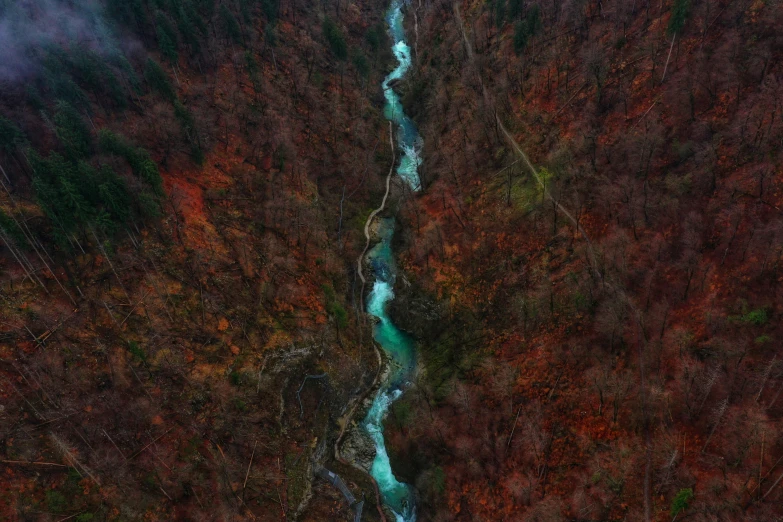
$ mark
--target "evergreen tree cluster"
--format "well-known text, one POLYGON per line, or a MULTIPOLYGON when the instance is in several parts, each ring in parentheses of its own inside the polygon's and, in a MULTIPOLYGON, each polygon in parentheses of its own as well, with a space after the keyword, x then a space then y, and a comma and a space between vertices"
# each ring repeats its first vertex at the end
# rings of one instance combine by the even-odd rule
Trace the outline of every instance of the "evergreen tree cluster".
MULTIPOLYGON (((32 187, 40 207, 51 222, 53 235, 64 246, 71 234, 96 228, 108 236, 133 220, 149 218, 158 215, 158 198, 163 195, 162 180, 157 166, 146 150, 131 145, 124 137, 105 130, 99 132, 97 144, 90 127, 76 108, 65 100, 57 100, 51 122, 60 145, 46 156, 31 148, 25 135, 14 123, 4 117, 0 117, 0 150, 12 158, 19 154, 26 159, 32 172, 32 187), (128 180, 116 172, 104 158, 111 156, 124 159, 138 181, 128 180)), ((10 217, 3 213, 0 217, 0 227, 21 246, 27 244, 24 236, 10 217)))
POLYGON ((348 55, 348 50, 346 41, 341 29, 336 25, 334 21, 327 17, 323 20, 322 30, 325 38, 334 56, 340 60, 345 60, 348 55))
POLYGON ((155 40, 159 50, 169 63, 176 64, 184 51, 186 58, 200 62, 210 59, 203 53, 210 34, 209 27, 213 23, 225 39, 237 45, 248 45, 251 40, 250 36, 253 29, 262 25, 257 23, 260 16, 265 19, 265 32, 273 31, 279 16, 279 5, 277 0, 238 0, 234 1, 198 0, 107 0, 106 10, 109 17, 119 27, 128 28, 144 40, 155 40))
MULTIPOLYGON (((28 138, 10 119, 0 115, 0 152, 30 174, 35 195, 55 229, 66 236, 94 225, 108 233, 129 220, 157 215, 163 189, 159 170, 147 151, 134 145, 121 135, 96 128, 96 122, 121 118, 124 110, 141 110, 141 96, 150 93, 167 101, 190 149, 191 157, 198 165, 203 162, 204 152, 196 118, 178 94, 174 78, 183 60, 193 67, 209 66, 215 55, 205 51, 215 38, 226 45, 243 47, 248 71, 256 91, 260 88, 262 71, 255 57, 254 42, 273 49, 277 43, 276 25, 280 17, 278 0, 104 0, 87 10, 96 18, 91 26, 97 38, 51 39, 43 45, 27 49, 35 73, 21 90, 26 104, 56 136, 56 142, 28 138), (133 64, 121 49, 130 32, 136 40, 158 47, 159 61, 149 57, 133 64), (124 160, 133 176, 120 172, 124 160)), ((368 55, 376 59, 384 45, 385 31, 382 25, 371 27, 365 38, 371 55, 358 48, 349 50, 343 29, 333 20, 326 18, 322 26, 325 42, 338 61, 352 64, 361 79, 367 80, 371 67, 368 55)), ((8 7, 0 0, 0 12, 7 17, 18 16, 20 28, 30 14, 8 7)), ((66 6, 69 0, 51 0, 66 6)))
POLYGON ((53 151, 46 159, 35 153, 31 154, 31 161, 34 171, 33 184, 39 204, 58 230, 66 234, 85 229, 93 225, 108 233, 113 231, 121 224, 127 221, 131 215, 131 198, 125 181, 106 165, 95 168, 85 161, 72 161, 53 151))
POLYGON ((522 53, 527 46, 529 39, 537 35, 542 30, 542 24, 540 8, 534 4, 528 11, 524 18, 516 22, 513 41, 515 53, 518 55, 522 53))
POLYGON ((491 17, 496 27, 500 29, 510 23, 514 24, 513 45, 515 53, 519 56, 526 48, 531 37, 535 37, 541 31, 543 24, 540 6, 534 3, 526 6, 524 0, 488 0, 487 4, 491 17))
MULTIPOLYGON (((44 156, 31 149, 27 153, 33 173, 32 184, 38 201, 45 214, 50 218, 56 236, 63 238, 72 233, 96 227, 106 234, 111 234, 134 218, 147 218, 157 214, 157 199, 162 193, 162 182, 157 166, 146 150, 131 146, 125 138, 109 131, 100 131, 97 145, 89 128, 76 109, 65 101, 58 101, 54 120, 56 133, 61 143, 61 152, 55 151, 44 156), (95 157, 99 153, 117 156, 124 159, 141 183, 134 183, 135 190, 130 189, 127 181, 108 164, 95 157)), ((5 126, 0 120, 0 129, 5 126)))
MULTIPOLYGON (((130 107, 138 108, 139 98, 147 89, 170 103, 195 162, 201 163, 204 156, 195 118, 178 96, 168 70, 176 73, 182 57, 201 64, 212 23, 225 40, 240 44, 246 41, 245 28, 255 27, 258 16, 267 17, 267 42, 274 42, 273 27, 278 18, 278 2, 274 0, 106 0, 97 5, 79 10, 80 15, 94 17, 89 26, 97 38, 49 39, 44 44, 26 49, 34 73, 23 89, 28 106, 41 115, 45 125, 53 131, 57 140, 51 153, 36 152, 22 130, 8 118, 0 115, 0 151, 31 173, 34 193, 57 234, 64 236, 94 226, 108 233, 130 220, 158 214, 158 199, 164 194, 159 169, 146 150, 133 145, 123 136, 95 128, 95 116, 114 118, 130 107), (145 43, 155 42, 162 58, 160 63, 151 58, 135 69, 118 44, 129 34, 145 43), (127 177, 114 171, 118 160, 124 160, 133 176, 127 177)), ((22 28, 34 21, 30 11, 2 2, 0 10, 10 27, 22 28)), ((7 232, 13 233, 8 218, 0 223, 7 232)), ((66 0, 53 0, 55 4, 70 5, 66 0)))

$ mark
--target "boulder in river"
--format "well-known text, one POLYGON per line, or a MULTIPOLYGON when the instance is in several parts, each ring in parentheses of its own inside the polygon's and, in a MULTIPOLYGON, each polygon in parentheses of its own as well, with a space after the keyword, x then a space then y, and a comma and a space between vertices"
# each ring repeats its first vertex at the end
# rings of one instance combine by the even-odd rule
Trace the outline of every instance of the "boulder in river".
POLYGON ((396 87, 400 84, 402 80, 398 78, 397 79, 393 79, 387 82, 387 88, 392 88, 390 89, 396 90, 396 87))

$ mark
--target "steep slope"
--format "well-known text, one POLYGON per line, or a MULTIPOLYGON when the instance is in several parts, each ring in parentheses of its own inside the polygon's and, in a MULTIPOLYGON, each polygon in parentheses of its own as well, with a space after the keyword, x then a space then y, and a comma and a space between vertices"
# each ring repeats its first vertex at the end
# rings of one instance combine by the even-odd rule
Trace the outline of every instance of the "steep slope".
POLYGON ((407 84, 406 107, 424 135, 423 196, 407 203, 404 266, 409 285, 399 285, 394 319, 421 339, 424 369, 414 390, 394 408, 386 427, 399 477, 418 486, 426 520, 662 520, 771 520, 779 516, 780 402, 780 265, 781 217, 779 88, 781 41, 777 30, 783 11, 777 3, 716 1, 630 2, 493 2, 423 2, 411 5, 411 32, 418 35, 417 73, 407 84))
POLYGON ((379 364, 359 302, 354 261, 364 246, 363 221, 380 200, 391 156, 379 87, 389 60, 381 6, 374 2, 322 2, 315 8, 298 1, 122 0, 83 4, 52 0, 0 3, 0 58, 0 160, 3 188, 0 198, 0 383, 0 470, 0 517, 10 520, 245 519, 337 519, 351 516, 339 493, 311 474, 318 465, 334 464, 358 498, 367 492, 366 520, 378 516, 371 481, 351 468, 330 462, 334 440, 354 402, 374 380, 379 364))

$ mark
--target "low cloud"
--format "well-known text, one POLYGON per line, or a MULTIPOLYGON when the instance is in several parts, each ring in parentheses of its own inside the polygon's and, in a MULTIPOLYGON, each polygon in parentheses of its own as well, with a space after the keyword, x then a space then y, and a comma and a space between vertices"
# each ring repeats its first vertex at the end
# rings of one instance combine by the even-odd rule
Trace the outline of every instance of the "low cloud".
POLYGON ((95 0, 0 0, 0 82, 16 82, 26 80, 36 75, 39 70, 40 50, 55 45, 79 44, 103 54, 116 49, 116 43, 103 15, 103 6, 95 0))

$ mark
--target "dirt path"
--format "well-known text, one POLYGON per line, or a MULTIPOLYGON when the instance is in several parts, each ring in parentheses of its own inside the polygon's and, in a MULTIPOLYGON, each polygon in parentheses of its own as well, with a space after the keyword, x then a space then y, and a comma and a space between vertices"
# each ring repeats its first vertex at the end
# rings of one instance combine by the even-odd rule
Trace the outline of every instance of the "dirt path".
POLYGON ((390 184, 394 169, 396 159, 393 136, 393 125, 391 121, 389 122, 390 132, 390 143, 392 155, 392 159, 390 169, 386 179, 386 190, 381 205, 371 213, 365 223, 364 230, 366 241, 365 247, 357 260, 357 268, 358 274, 362 282, 362 291, 360 295, 360 299, 361 309, 364 310, 363 303, 364 288, 366 281, 363 272, 363 261, 370 244, 371 237, 369 230, 373 220, 380 212, 384 210, 390 191, 390 184))

